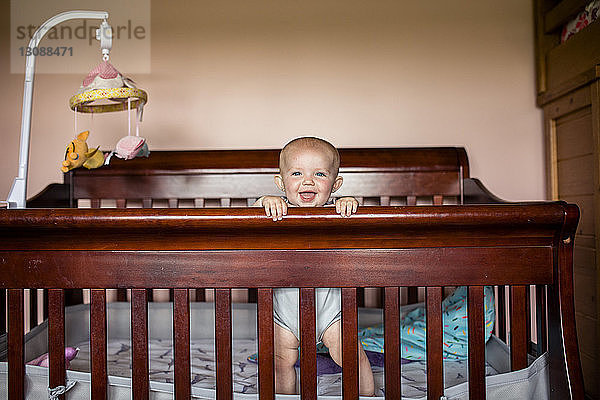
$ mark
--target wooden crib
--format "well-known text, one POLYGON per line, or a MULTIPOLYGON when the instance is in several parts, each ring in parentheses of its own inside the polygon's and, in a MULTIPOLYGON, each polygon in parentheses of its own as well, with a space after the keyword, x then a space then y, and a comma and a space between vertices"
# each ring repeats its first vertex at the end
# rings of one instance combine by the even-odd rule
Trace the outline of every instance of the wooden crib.
POLYGON ((424 287, 427 316, 427 398, 438 399, 443 395, 442 328, 441 304, 444 287, 468 285, 469 345, 469 391, 471 400, 486 398, 483 286, 499 286, 499 336, 507 341, 507 325, 510 329, 511 369, 526 368, 528 352, 549 351, 551 398, 584 399, 574 315, 572 271, 573 239, 579 215, 578 207, 561 202, 501 203, 470 177, 466 152, 460 148, 415 148, 411 149, 341 149, 343 185, 336 196, 354 195, 362 205, 356 215, 342 219, 331 208, 292 208, 281 222, 272 222, 261 209, 246 207, 263 194, 278 194, 272 178, 277 171, 278 151, 264 150, 153 152, 149 159, 113 160, 111 166, 89 171, 81 169, 65 174, 65 183, 51 185, 28 203, 29 209, 0 211, 0 288, 8 289, 9 399, 24 398, 23 288, 48 289, 50 388, 65 384, 63 352, 65 294, 75 289, 92 289, 90 310, 92 399, 107 398, 106 336, 106 288, 131 289, 132 383, 134 399, 149 398, 148 362, 147 288, 172 289, 176 398, 190 398, 189 290, 214 289, 216 353, 216 397, 231 399, 231 289, 251 289, 258 306, 259 398, 274 398, 272 290, 278 287, 299 287, 301 315, 301 398, 316 398, 315 287, 342 287, 343 363, 343 399, 358 398, 357 309, 363 288, 382 288, 385 326, 385 398, 401 398, 399 313, 400 287, 409 287, 409 300, 416 300, 416 288, 424 287), (530 342, 529 286, 536 286, 538 340, 535 347, 530 342), (506 287, 510 306, 504 311, 506 287))

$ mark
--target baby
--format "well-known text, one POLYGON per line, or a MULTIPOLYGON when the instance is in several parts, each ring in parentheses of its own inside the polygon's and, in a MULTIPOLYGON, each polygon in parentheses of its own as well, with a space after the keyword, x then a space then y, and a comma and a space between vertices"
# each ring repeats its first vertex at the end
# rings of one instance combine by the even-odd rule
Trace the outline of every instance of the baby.
MULTIPOLYGON (((264 207, 266 215, 276 221, 281 220, 287 213, 288 206, 307 207, 316 207, 332 205, 329 201, 331 194, 339 189, 344 179, 338 173, 340 158, 337 149, 325 140, 312 137, 302 137, 291 141, 281 150, 279 163, 280 175, 275 176, 275 183, 284 192, 285 197, 265 196, 258 199, 253 206, 264 207)), ((296 394, 296 375, 294 365, 299 357, 298 289, 290 288, 274 289, 274 304, 275 385, 277 393, 288 394, 296 394)), ((315 292, 317 337, 328 349, 333 360, 341 367, 341 300, 339 288, 318 288, 315 292)), ((370 396, 374 395, 374 383, 370 364, 359 341, 359 387, 361 395, 370 396)), ((336 211, 343 217, 348 217, 357 211, 358 201, 352 197, 345 197, 335 200, 336 211)))

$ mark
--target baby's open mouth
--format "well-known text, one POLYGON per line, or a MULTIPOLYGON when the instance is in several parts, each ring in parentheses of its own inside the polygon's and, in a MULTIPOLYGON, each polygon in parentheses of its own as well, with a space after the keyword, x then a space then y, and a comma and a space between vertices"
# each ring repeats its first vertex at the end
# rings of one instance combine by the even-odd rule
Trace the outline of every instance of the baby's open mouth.
POLYGON ((315 192, 300 192, 299 195, 302 201, 306 202, 310 202, 314 200, 316 197, 317 193, 315 192))

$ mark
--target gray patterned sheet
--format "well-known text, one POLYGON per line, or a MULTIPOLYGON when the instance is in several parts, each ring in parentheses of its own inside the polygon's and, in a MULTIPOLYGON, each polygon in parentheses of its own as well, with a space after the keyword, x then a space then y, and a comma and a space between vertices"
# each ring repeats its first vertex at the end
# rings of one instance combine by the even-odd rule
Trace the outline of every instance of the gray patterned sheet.
MULTIPOLYGON (((233 340, 233 369, 234 392, 252 394, 257 392, 257 365, 247 361, 247 356, 257 351, 257 344, 255 340, 241 339, 233 340)), ((193 387, 208 389, 215 389, 215 362, 214 339, 203 339, 191 341, 192 379, 193 387)), ((152 339, 150 343, 150 378, 152 381, 173 383, 173 359, 172 342, 168 340, 152 339)), ((402 388, 403 398, 422 398, 426 392, 426 364, 422 361, 417 361, 402 365, 402 388)), ((107 349, 108 353, 108 369, 109 375, 126 377, 131 377, 130 344, 128 339, 119 340, 115 339, 109 341, 107 349)), ((446 361, 444 364, 445 386, 450 387, 465 382, 468 376, 467 361, 446 361)), ((341 395, 341 373, 318 376, 318 394, 323 396, 330 395, 341 395)), ((78 355, 71 363, 70 369, 75 371, 90 372, 90 358, 89 343, 85 342, 78 345, 80 350, 78 355)), ((373 367, 378 396, 384 396, 384 381, 383 368, 373 367)), ((486 364, 486 375, 494 375, 498 373, 492 366, 486 364)))

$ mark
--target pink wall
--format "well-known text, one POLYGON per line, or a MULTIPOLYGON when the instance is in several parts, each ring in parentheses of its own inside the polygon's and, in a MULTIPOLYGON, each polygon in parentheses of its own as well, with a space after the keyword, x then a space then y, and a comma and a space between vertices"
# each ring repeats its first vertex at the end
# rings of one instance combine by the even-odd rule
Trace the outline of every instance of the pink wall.
MULTIPOLYGON (((513 200, 544 199, 545 193, 541 113, 535 106, 532 4, 520 0, 428 2, 375 1, 218 1, 152 1, 150 74, 132 73, 132 78, 150 93, 142 130, 152 149, 277 148, 295 136, 310 134, 327 138, 340 147, 447 145, 465 146, 471 159, 471 175, 479 178, 498 196, 513 200)), ((66 145, 74 137, 72 112, 68 108, 68 100, 80 84, 85 74, 41 74, 36 75, 32 133, 29 195, 33 195, 50 182, 63 181, 59 169, 66 145)), ((23 81, 23 74, 10 74, 9 59, 0 58, 2 136, 0 198, 5 199, 16 174, 23 81)), ((119 138, 127 134, 126 113, 95 116, 88 144, 110 150, 119 138)), ((1 30, 0 52, 9 54, 9 7, 5 1, 0 7, 1 30)), ((111 61, 127 75, 127 54, 119 53, 117 42, 111 61)), ((82 117, 79 124, 92 126, 89 117, 82 117)), ((90 60, 90 70, 97 61, 90 60)))

